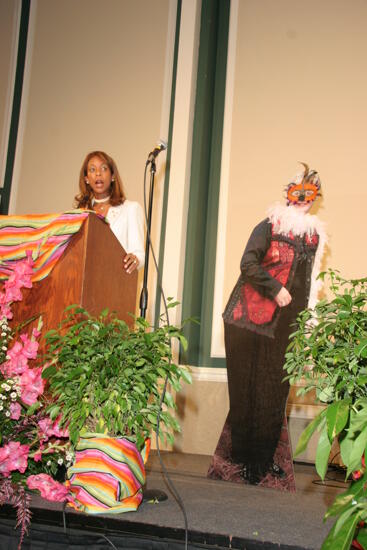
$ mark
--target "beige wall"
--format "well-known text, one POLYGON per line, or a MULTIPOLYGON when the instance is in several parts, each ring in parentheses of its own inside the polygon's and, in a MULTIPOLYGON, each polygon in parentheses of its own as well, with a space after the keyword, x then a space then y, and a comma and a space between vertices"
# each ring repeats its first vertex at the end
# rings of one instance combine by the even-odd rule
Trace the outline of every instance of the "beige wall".
POLYGON ((282 190, 297 169, 297 160, 307 162, 321 174, 323 197, 318 213, 326 222, 330 238, 330 252, 326 265, 338 268, 347 276, 359 277, 366 275, 367 259, 361 251, 358 235, 363 235, 366 228, 363 209, 367 196, 367 188, 364 174, 367 116, 367 73, 363 69, 367 47, 367 36, 364 31, 367 20, 367 4, 363 1, 330 0, 326 1, 253 0, 239 2, 235 81, 234 88, 230 170, 228 192, 228 211, 226 231, 226 272, 223 296, 224 303, 237 276, 239 258, 251 230, 263 217, 269 204, 282 198, 282 190))
POLYGON ((166 0, 132 2, 128 0, 37 0, 32 3, 30 55, 27 60, 26 107, 23 111, 21 152, 17 157, 17 175, 16 188, 12 198, 12 212, 19 213, 60 211, 71 207, 77 190, 79 169, 86 154, 93 149, 104 149, 116 159, 129 198, 142 202, 142 186, 145 161, 149 152, 167 128, 161 128, 163 113, 169 106, 163 104, 166 69, 166 57, 170 1, 166 0))
MULTIPOLYGON (((223 154, 227 167, 221 181, 220 222, 218 236, 216 279, 215 314, 218 320, 239 273, 239 262, 245 245, 253 227, 265 217, 268 206, 283 197, 283 190, 299 167, 296 161, 305 161, 320 172, 323 197, 313 209, 326 223, 330 241, 323 267, 339 268, 346 277, 362 277, 366 273, 367 259, 361 252, 358 235, 363 235, 365 227, 363 208, 367 193, 364 174, 364 152, 367 146, 365 129, 367 122, 367 74, 362 69, 367 43, 363 27, 367 19, 367 3, 357 0, 352 5, 345 0, 309 1, 281 0, 275 3, 270 0, 232 2, 238 9, 230 38, 233 42, 228 61, 233 64, 233 73, 227 81, 226 115, 225 126, 227 130, 223 154)), ((218 330, 214 336, 214 347, 223 356, 223 334, 218 330)))

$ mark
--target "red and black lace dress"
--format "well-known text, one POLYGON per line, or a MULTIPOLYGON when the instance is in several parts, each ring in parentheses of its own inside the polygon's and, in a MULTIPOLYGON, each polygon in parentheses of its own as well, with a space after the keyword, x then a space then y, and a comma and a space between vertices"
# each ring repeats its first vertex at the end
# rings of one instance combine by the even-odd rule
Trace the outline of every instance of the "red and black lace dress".
POLYGON ((230 406, 229 416, 232 442, 232 460, 244 466, 256 475, 263 476, 272 463, 282 426, 289 389, 289 382, 282 382, 285 374, 283 368, 285 351, 292 328, 299 312, 307 306, 311 283, 311 276, 319 238, 317 232, 294 236, 291 231, 286 234, 276 233, 270 220, 266 219, 255 228, 249 240, 241 261, 241 275, 231 295, 223 315, 225 327, 225 340, 230 406), (283 285, 292 295, 292 302, 284 308, 279 308, 274 299, 283 285))

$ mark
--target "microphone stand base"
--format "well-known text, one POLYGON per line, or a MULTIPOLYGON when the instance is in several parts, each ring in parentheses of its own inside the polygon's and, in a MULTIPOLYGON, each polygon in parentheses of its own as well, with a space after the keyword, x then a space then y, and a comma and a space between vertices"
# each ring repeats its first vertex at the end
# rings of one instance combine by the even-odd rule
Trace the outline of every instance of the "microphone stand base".
POLYGON ((143 488, 143 498, 142 502, 146 502, 152 504, 156 504, 160 502, 162 502, 168 499, 168 498, 167 494, 163 491, 158 489, 149 489, 143 488))

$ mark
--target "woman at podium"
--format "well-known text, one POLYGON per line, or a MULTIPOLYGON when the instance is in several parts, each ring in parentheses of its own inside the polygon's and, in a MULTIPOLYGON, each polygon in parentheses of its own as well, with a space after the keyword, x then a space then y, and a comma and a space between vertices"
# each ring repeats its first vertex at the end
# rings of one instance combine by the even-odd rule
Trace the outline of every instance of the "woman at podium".
POLYGON ((115 161, 108 155, 101 151, 93 151, 87 155, 81 167, 79 179, 79 188, 80 192, 75 198, 77 207, 92 210, 106 218, 110 225, 111 229, 127 253, 124 259, 124 267, 128 274, 141 267, 144 263, 144 218, 141 206, 136 202, 126 199, 121 179, 115 161))

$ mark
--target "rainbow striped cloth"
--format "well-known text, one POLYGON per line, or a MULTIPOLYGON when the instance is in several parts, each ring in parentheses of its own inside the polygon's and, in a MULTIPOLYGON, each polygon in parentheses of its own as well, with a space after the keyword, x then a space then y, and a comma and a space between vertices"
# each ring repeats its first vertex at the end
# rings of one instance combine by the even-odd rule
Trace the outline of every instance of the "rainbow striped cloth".
POLYGON ((136 511, 142 500, 142 487, 145 483, 145 464, 148 458, 150 447, 150 439, 146 440, 144 448, 140 454, 135 444, 124 438, 114 438, 100 434, 87 434, 78 441, 74 465, 68 469, 66 485, 74 497, 74 502, 70 502, 69 505, 80 511, 92 514, 122 513, 123 512, 136 511))
POLYGON ((61 213, 41 214, 18 216, 0 216, 0 279, 7 279, 12 270, 11 266, 14 261, 25 259, 27 251, 31 251, 34 262, 34 273, 32 277, 33 282, 40 281, 50 273, 57 261, 63 253, 73 235, 78 232, 82 224, 89 214, 87 210, 77 209, 61 213))

